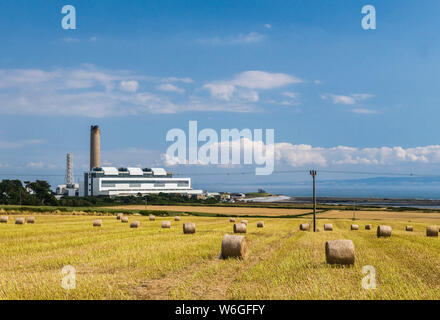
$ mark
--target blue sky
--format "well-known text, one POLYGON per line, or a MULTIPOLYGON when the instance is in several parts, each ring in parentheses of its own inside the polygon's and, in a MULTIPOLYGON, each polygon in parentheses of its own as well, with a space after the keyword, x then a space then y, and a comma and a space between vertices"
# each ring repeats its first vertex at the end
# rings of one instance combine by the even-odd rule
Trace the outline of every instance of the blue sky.
MULTIPOLYGON (((440 154, 438 126, 440 96, 439 85, 440 29, 438 1, 231 1, 15 1, 0 2, 0 173, 63 174, 65 153, 73 152, 76 175, 88 167, 88 131, 91 124, 99 124, 102 131, 103 162, 110 165, 166 166, 161 156, 170 144, 165 141, 166 132, 173 128, 188 129, 188 120, 197 120, 200 128, 212 128, 217 131, 223 128, 274 128, 277 153, 276 169, 324 169, 435 173, 440 166, 440 154), (61 7, 67 3, 76 7, 77 30, 61 29, 61 7), (377 10, 377 30, 361 29, 361 8, 369 3, 377 10)), ((226 168, 173 166, 169 169, 180 172, 208 171, 225 172, 226 168)), ((61 178, 51 178, 53 183, 63 182, 61 178)), ((200 184, 209 178, 197 178, 200 184)), ((267 177, 276 180, 292 178, 267 177)))

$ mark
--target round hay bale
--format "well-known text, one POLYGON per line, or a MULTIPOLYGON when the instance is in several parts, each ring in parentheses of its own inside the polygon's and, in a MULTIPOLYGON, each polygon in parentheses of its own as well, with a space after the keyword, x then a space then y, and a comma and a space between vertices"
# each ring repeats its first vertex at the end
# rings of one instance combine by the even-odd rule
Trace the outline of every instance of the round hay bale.
POLYGON ((413 231, 413 226, 411 226, 407 225, 405 229, 406 231, 411 232, 413 231))
POLYGON ((128 223, 128 217, 124 216, 123 215, 120 219, 122 223, 128 223))
POLYGON ((320 228, 316 228, 316 232, 321 232, 321 229, 320 228))
POLYGON ((248 224, 248 220, 241 220, 241 224, 242 223, 247 225, 248 224))
POLYGON ((169 221, 163 221, 162 224, 162 228, 170 228, 171 226, 171 222, 169 221))
POLYGON ((230 218, 229 222, 230 221, 231 222, 235 222, 235 218, 230 218))
POLYGON ((118 213, 116 217, 118 221, 119 220, 120 220, 123 215, 123 213, 118 213))
POLYGON ((354 224, 352 225, 351 226, 351 230, 359 230, 359 225, 354 224))
POLYGON ((324 231, 333 231, 333 225, 331 224, 324 224, 324 231))
POLYGON ((259 221, 257 224, 258 229, 259 228, 263 228, 264 226, 264 222, 263 221, 259 221))
POLYGON ((0 223, 7 223, 8 221, 8 216, 1 216, 0 219, 0 223))
POLYGON ((243 236, 234 235, 230 235, 226 234, 222 240, 221 249, 221 253, 220 255, 222 259, 226 259, 232 257, 243 259, 248 255, 248 248, 247 239, 243 236))
POLYGON ((174 220, 176 221, 180 221, 181 219, 181 217, 179 216, 175 216, 174 220))
POLYGON ((377 237, 389 237, 391 236, 392 230, 391 226, 381 225, 382 226, 378 226, 377 231, 377 237))
POLYGON ((234 233, 246 233, 247 229, 247 225, 243 223, 235 223, 233 229, 234 233))
POLYGON ((137 228, 141 226, 141 222, 139 221, 134 221, 130 223, 130 228, 137 228))
POLYGON ((355 260, 354 251, 354 243, 350 240, 334 240, 330 241, 327 241, 325 246, 326 258, 326 262, 329 264, 350 265, 354 264, 355 260))
POLYGON ((368 225, 365 225, 365 230, 370 230, 374 227, 370 224, 366 224, 368 225))
POLYGON ((19 224, 21 225, 26 223, 25 220, 25 218, 16 218, 15 223, 15 224, 19 224))
POLYGON ((96 227, 101 227, 102 225, 102 220, 98 219, 100 220, 94 220, 93 222, 93 226, 96 227))
POLYGON ((183 233, 186 234, 191 234, 195 233, 195 229, 196 229, 195 223, 184 223, 183 226, 183 233))
POLYGON ((439 232, 439 228, 436 226, 428 226, 426 229, 426 236, 429 237, 438 237, 439 232))
POLYGON ((156 217, 154 215, 150 215, 149 218, 150 221, 155 221, 156 217))
POLYGON ((300 224, 300 230, 303 231, 309 231, 310 229, 310 224, 306 223, 302 223, 304 224, 300 224))
POLYGON ((35 217, 33 216, 29 217, 27 217, 26 220, 27 223, 34 224, 35 222, 35 217))

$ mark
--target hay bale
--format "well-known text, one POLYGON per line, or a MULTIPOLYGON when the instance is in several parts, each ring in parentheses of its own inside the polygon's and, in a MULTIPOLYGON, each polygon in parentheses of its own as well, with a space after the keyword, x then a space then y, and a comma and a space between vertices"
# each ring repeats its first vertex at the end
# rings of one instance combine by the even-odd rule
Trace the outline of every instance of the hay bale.
POLYGON ((150 215, 149 218, 150 221, 155 221, 156 217, 154 215, 150 215))
POLYGON ((120 219, 122 223, 128 223, 128 217, 124 216, 123 215, 120 219))
POLYGON ((350 240, 333 240, 331 241, 327 241, 325 246, 326 258, 326 262, 329 264, 352 265, 355 261, 354 250, 354 243, 350 240))
POLYGON ((171 226, 171 222, 169 221, 163 221, 162 224, 162 228, 170 228, 171 226))
POLYGON ((130 228, 137 228, 141 226, 141 222, 139 221, 134 221, 130 223, 130 228))
POLYGON ((438 237, 439 231, 439 230, 438 226, 428 226, 426 229, 426 236, 429 237, 438 237))
POLYGON ((263 221, 259 221, 257 224, 258 229, 259 228, 263 228, 264 226, 264 222, 263 221))
POLYGON ((195 223, 184 223, 183 226, 183 230, 184 234, 191 234, 195 233, 195 227, 196 229, 195 223))
POLYGON ((324 224, 324 231, 333 231, 333 225, 331 224, 324 224))
POLYGON ((229 222, 230 221, 231 222, 235 222, 235 218, 230 218, 229 222))
POLYGON ((123 213, 118 213, 116 217, 118 221, 119 220, 120 220, 123 215, 123 213))
POLYGON ((102 225, 102 220, 98 219, 100 220, 94 220, 93 222, 93 226, 96 227, 101 227, 102 225))
POLYGON ((351 230, 359 230, 359 225, 354 224, 352 225, 351 226, 351 230))
POLYGON ((371 230, 373 228, 372 224, 369 224, 365 225, 365 230, 371 230))
POLYGON ((413 226, 411 226, 407 225, 405 229, 406 231, 411 232, 413 231, 413 226))
POLYGON ((226 234, 222 240, 220 258, 225 259, 232 257, 243 259, 248 255, 248 248, 247 239, 243 236, 234 235, 230 235, 226 234))
POLYGON ((175 216, 174 220, 176 221, 180 221, 181 219, 181 217, 179 216, 175 216))
POLYGON ((392 228, 390 226, 382 225, 377 227, 377 237, 390 237, 392 232, 392 228))
POLYGON ((233 229, 234 233, 246 233, 247 229, 247 225, 243 223, 235 223, 233 229))
POLYGON ((0 219, 0 223, 7 223, 8 221, 8 216, 1 216, 0 219))
POLYGON ((246 224, 247 227, 248 221, 248 220, 241 220, 241 223, 246 224))
POLYGON ((34 224, 35 222, 35 217, 33 216, 29 216, 31 217, 27 217, 26 220, 27 223, 34 224))
POLYGON ((21 224, 21 225, 26 223, 25 220, 25 218, 16 218, 15 223, 16 224, 21 224))
POLYGON ((316 232, 321 232, 321 229, 320 228, 316 228, 316 232))
POLYGON ((304 224, 300 224, 300 230, 303 231, 309 231, 310 229, 310 224, 306 223, 302 223, 304 224))

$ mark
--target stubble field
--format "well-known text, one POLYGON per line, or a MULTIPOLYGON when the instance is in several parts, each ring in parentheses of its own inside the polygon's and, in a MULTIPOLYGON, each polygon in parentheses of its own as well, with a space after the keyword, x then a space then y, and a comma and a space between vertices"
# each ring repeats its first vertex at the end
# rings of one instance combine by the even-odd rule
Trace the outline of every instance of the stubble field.
POLYGON ((404 219, 379 220, 375 219, 357 220, 361 230, 350 231, 351 219, 331 217, 318 219, 318 226, 322 232, 299 232, 299 224, 312 219, 248 218, 249 257, 244 260, 234 259, 218 260, 222 237, 227 233, 232 233, 232 223, 226 218, 183 216, 181 222, 176 222, 170 217, 149 221, 147 216, 129 216, 130 221, 138 220, 142 222, 142 228, 131 229, 127 223, 122 223, 113 216, 98 217, 104 221, 102 227, 92 227, 94 216, 72 216, 36 215, 36 224, 14 225, 15 216, 10 216, 10 223, 0 225, 0 299, 440 299, 440 239, 426 237, 425 229, 432 219, 419 219, 410 223, 404 219), (325 242, 332 239, 352 239, 355 246, 355 265, 351 267, 340 267, 330 266, 325 263, 325 242), (376 290, 367 290, 362 287, 362 266, 372 265, 376 272, 376 290), (76 288, 71 290, 63 289, 61 269, 68 264, 76 269, 76 288), (377 238, 375 230, 378 224, 387 224, 393 227, 392 237, 387 239, 377 238), (183 222, 196 222, 196 234, 183 234, 182 227, 183 222), (323 232, 323 223, 333 223, 333 232, 323 232), (172 229, 161 229, 161 223, 165 220, 171 221, 172 229), (406 224, 414 225, 414 232, 404 232, 406 224), (374 224, 373 230, 363 230, 366 223, 374 224), (262 219, 265 223, 264 228, 257 228, 256 223, 262 219))

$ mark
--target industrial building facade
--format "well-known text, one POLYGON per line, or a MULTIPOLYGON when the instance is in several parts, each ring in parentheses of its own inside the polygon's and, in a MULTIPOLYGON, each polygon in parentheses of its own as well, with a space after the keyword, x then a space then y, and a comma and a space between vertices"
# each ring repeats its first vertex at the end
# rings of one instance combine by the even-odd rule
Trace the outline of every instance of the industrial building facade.
POLYGON ((171 173, 167 172, 162 168, 148 168, 144 169, 138 168, 130 168, 101 167, 93 168, 91 172, 84 173, 84 183, 80 188, 80 193, 89 196, 122 196, 142 194, 163 193, 175 193, 193 195, 202 194, 203 190, 193 190, 191 186, 191 178, 174 178, 171 173))
POLYGON ((170 172, 166 172, 163 168, 147 168, 143 169, 135 167, 120 168, 110 167, 100 167, 100 130, 98 125, 91 126, 90 147, 90 171, 84 173, 84 181, 80 185, 79 196, 125 196, 142 194, 165 193, 175 193, 193 195, 203 194, 203 190, 193 190, 191 186, 191 178, 174 178, 170 172))

